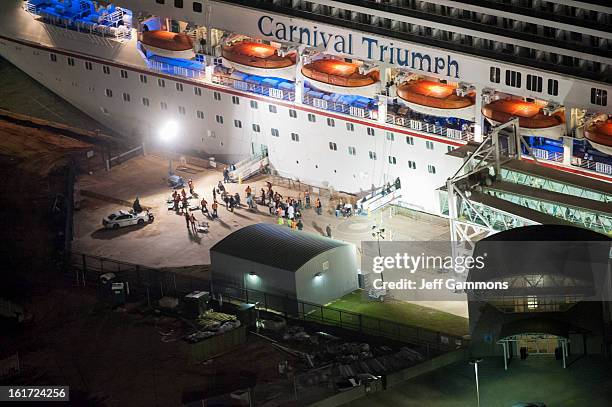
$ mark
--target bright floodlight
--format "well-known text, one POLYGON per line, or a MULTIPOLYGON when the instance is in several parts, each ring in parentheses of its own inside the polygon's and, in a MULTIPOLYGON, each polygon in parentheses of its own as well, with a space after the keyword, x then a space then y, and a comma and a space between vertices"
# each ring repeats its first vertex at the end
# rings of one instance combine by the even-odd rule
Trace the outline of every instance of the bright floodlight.
POLYGON ((178 133, 178 124, 174 121, 168 121, 166 124, 161 127, 159 135, 161 140, 166 143, 173 141, 176 137, 178 133))

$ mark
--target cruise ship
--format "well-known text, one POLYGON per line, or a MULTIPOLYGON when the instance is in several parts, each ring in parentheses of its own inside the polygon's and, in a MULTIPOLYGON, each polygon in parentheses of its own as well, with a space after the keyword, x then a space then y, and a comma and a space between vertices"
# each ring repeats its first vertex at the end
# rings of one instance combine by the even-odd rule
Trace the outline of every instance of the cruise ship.
POLYGON ((406 0, 198 0, 118 0, 113 2, 86 0, 1 0, 0 5, 0 55, 64 99, 103 124, 123 134, 155 143, 167 122, 178 122, 179 132, 175 147, 194 151, 227 164, 264 156, 276 173, 312 185, 356 194, 401 179, 401 205, 438 215, 441 211, 437 191, 459 169, 465 159, 450 152, 467 144, 481 142, 490 127, 518 116, 521 133, 542 165, 597 181, 612 182, 612 82, 612 8, 603 1, 532 0, 430 1, 406 0))

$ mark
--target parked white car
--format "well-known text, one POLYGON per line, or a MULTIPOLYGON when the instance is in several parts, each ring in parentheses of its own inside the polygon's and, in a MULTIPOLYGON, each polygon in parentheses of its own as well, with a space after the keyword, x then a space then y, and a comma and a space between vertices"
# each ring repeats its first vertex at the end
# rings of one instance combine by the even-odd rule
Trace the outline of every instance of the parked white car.
POLYGON ((139 213, 134 213, 133 211, 127 212, 129 211, 120 210, 109 215, 105 218, 102 221, 103 226, 108 229, 119 229, 117 228, 133 225, 141 225, 152 222, 154 220, 154 216, 152 212, 148 211, 143 211, 139 213))

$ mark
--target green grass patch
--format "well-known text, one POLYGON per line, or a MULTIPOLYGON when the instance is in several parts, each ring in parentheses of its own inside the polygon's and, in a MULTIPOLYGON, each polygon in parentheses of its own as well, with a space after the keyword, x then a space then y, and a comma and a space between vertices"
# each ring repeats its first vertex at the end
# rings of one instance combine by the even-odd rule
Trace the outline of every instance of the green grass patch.
MULTIPOLYGON (((364 297, 363 291, 358 290, 332 302, 329 307, 341 310, 357 313, 374 318, 386 320, 400 324, 408 325, 458 336, 468 335, 469 331, 467 318, 430 308, 402 301, 389 301, 385 302, 371 301, 364 297)), ((334 320, 342 318, 344 322, 352 323, 355 318, 348 314, 340 313, 328 308, 324 312, 324 318, 334 320)), ((378 321, 363 318, 362 323, 375 330, 378 325, 378 321)))

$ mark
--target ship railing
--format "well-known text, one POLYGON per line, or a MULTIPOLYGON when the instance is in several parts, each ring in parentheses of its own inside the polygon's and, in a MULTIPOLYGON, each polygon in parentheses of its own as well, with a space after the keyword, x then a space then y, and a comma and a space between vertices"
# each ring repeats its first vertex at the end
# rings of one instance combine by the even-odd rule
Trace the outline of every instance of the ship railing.
POLYGON ((448 127, 440 126, 411 118, 408 116, 397 115, 389 113, 387 116, 387 123, 396 125, 414 130, 449 138, 465 141, 472 141, 474 137, 473 133, 466 129, 459 129, 448 127))
POLYGON ((543 149, 537 148, 531 148, 532 153, 535 158, 550 161, 559 162, 563 162, 563 153, 559 152, 554 152, 543 149))
POLYGON ((38 9, 36 5, 31 3, 30 1, 26 1, 24 4, 24 9, 29 13, 34 15, 38 15, 38 9))
POLYGON ((378 116, 377 110, 363 108, 342 103, 326 100, 305 95, 302 101, 305 104, 318 108, 337 112, 356 117, 376 120, 378 116))
POLYGON ((295 100, 295 92, 279 89, 261 84, 257 83, 251 83, 220 75, 212 75, 212 82, 219 85, 228 86, 241 91, 259 94, 282 100, 293 101, 295 100))
POLYGON ((174 75, 197 79, 203 79, 205 76, 204 72, 197 70, 178 66, 158 61, 152 60, 147 60, 147 64, 149 68, 155 70, 174 75))
POLYGON ((578 167, 590 170, 599 173, 607 175, 612 175, 612 165, 591 160, 587 159, 577 158, 579 157, 573 157, 572 161, 572 165, 578 167))
MULTIPOLYGON (((29 13, 38 17, 46 24, 70 31, 74 31, 103 37, 120 41, 131 38, 131 27, 124 25, 114 26, 118 20, 114 21, 107 20, 111 25, 100 24, 87 21, 78 21, 74 18, 67 17, 48 13, 30 2, 26 2, 24 7, 29 13)), ((119 10, 113 13, 118 15, 123 16, 123 10, 119 10)), ((109 18, 110 15, 104 18, 109 18)))

